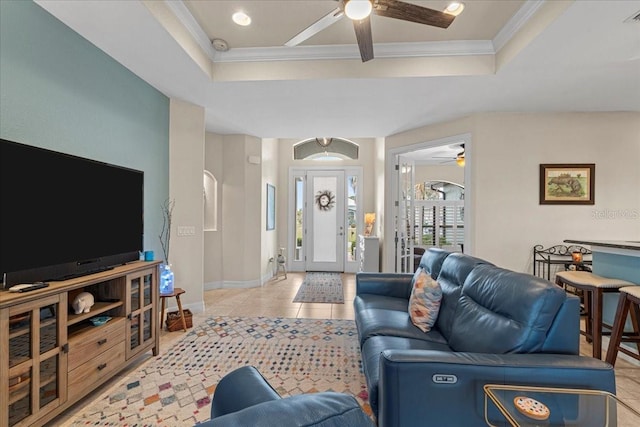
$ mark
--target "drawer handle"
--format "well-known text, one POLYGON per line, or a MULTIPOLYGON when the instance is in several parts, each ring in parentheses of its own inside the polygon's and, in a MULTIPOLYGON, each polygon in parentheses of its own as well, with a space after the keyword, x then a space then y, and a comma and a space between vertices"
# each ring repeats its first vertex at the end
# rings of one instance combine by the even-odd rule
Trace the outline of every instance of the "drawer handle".
POLYGON ((107 339, 105 338, 102 339, 97 342, 98 345, 102 345, 106 343, 107 341, 107 339))
POLYGON ((100 364, 97 368, 100 371, 104 369, 105 367, 106 369, 107 364, 105 363, 100 364))

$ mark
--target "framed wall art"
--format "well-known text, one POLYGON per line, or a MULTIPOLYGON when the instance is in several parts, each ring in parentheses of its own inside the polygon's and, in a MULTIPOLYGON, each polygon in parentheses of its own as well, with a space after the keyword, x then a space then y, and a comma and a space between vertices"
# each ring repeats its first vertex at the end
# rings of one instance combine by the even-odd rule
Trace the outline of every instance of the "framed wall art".
POLYGON ((540 204, 575 204, 594 205, 595 174, 595 164, 540 164, 540 204))
POLYGON ((266 187, 266 230, 275 230, 275 188, 272 184, 267 184, 266 187))

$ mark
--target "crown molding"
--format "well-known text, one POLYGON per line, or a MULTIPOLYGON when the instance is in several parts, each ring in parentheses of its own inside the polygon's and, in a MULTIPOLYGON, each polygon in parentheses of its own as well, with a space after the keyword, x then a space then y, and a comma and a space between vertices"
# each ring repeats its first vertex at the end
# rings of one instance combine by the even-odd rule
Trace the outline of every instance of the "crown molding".
MULTIPOLYGON (((233 48, 225 52, 216 51, 212 46, 208 37, 185 5, 182 0, 164 0, 166 5, 189 32, 197 43, 214 63, 285 61, 298 60, 326 60, 357 59, 361 58, 356 44, 347 45, 297 46, 292 47, 280 46, 257 48, 233 48)), ((375 58, 404 58, 454 56, 493 55, 501 49, 539 9, 547 0, 528 0, 499 32, 493 40, 398 43, 374 44, 375 58)))
POLYGON ((532 17, 547 0, 527 0, 525 3, 504 26, 493 39, 493 45, 496 52, 500 51, 514 36, 532 17))
POLYGON ((205 32, 195 19, 182 0, 176 1, 164 0, 165 4, 188 31, 197 43, 213 62, 216 52, 211 43, 211 42, 205 32))
MULTIPOLYGON (((224 52, 215 52, 213 61, 217 63, 242 62, 258 62, 304 60, 324 60, 361 59, 357 45, 347 45, 298 46, 290 47, 282 46, 262 48, 237 48, 224 52)), ((479 55, 491 55, 495 54, 492 41, 461 41, 431 42, 374 44, 375 58, 400 58, 479 55)))

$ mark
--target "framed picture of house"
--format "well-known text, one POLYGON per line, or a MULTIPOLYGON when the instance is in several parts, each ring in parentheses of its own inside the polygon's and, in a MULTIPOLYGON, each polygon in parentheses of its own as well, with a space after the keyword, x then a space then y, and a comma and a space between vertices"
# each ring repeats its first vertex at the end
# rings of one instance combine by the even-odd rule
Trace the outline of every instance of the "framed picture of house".
POLYGON ((266 230, 275 230, 275 188, 272 184, 267 184, 266 187, 266 230))
POLYGON ((595 172, 595 164, 540 164, 540 204, 575 204, 594 205, 595 172))

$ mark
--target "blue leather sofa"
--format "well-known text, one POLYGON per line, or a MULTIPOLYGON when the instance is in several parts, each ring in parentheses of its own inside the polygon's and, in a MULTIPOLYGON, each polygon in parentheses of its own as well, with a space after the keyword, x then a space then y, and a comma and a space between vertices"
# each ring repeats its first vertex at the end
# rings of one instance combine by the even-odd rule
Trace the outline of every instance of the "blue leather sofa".
POLYGON ((250 365, 236 369, 224 376, 218 384, 214 393, 211 409, 211 420, 197 425, 200 427, 290 427, 316 426, 321 427, 374 427, 373 422, 363 411, 353 396, 340 393, 328 392, 304 394, 283 398, 275 391, 255 368, 250 365))
MULTIPOLYGON (((363 366, 369 392, 369 400, 380 427, 431 426, 485 426, 483 385, 488 384, 528 385, 607 390, 615 394, 614 367, 599 360, 579 356, 579 300, 548 281, 536 277, 499 268, 486 261, 459 253, 450 253, 437 249, 428 249, 421 259, 420 267, 437 280, 444 292, 439 313, 433 329, 425 333, 413 325, 408 314, 408 304, 412 288, 412 274, 360 273, 356 276, 355 318, 361 347, 363 366)), ((498 412, 491 406, 489 418, 500 420, 498 412)))

